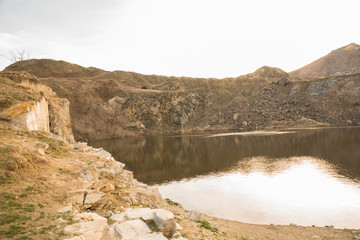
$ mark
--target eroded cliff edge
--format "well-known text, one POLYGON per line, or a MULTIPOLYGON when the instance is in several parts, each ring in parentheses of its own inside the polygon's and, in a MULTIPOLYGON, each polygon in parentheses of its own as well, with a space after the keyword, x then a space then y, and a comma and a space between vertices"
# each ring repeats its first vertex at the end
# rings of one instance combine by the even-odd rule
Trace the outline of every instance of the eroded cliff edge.
POLYGON ((96 140, 148 134, 170 133, 196 131, 238 131, 280 127, 347 126, 358 126, 360 122, 360 73, 322 78, 302 79, 290 76, 282 70, 265 66, 251 74, 240 76, 235 78, 213 79, 144 75, 130 72, 118 71, 110 72, 94 68, 87 68, 61 61, 43 59, 18 62, 6 68, 7 71, 18 70, 25 70, 36 76, 40 82, 50 87, 60 96, 69 99, 70 103, 71 124, 73 128, 75 139, 82 140, 96 140))

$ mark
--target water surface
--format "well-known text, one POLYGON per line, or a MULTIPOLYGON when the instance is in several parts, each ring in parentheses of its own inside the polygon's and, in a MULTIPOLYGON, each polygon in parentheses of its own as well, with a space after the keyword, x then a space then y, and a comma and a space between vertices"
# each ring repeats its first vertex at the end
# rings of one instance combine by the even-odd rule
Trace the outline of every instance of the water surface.
POLYGON ((336 128, 334 129, 313 129, 282 132, 261 132, 239 133, 145 137, 96 142, 91 145, 103 147, 114 155, 115 159, 125 163, 127 168, 133 171, 136 179, 151 185, 156 185, 164 196, 181 203, 186 209, 195 209, 214 216, 251 223, 266 224, 286 224, 315 225, 319 226, 330 225, 349 228, 360 228, 360 128, 336 128))

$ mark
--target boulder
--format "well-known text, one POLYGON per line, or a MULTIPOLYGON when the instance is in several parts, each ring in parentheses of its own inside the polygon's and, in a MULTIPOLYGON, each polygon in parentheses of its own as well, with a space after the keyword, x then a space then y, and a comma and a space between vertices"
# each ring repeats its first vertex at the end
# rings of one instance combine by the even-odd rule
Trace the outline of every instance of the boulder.
POLYGON ((192 211, 191 211, 187 218, 188 219, 194 221, 202 221, 204 217, 205 216, 201 213, 194 210, 192 211))
POLYGON ((95 190, 89 190, 86 194, 85 192, 83 204, 85 206, 91 205, 90 206, 97 202, 105 196, 105 193, 95 190))
POLYGON ((74 138, 72 130, 70 115, 70 103, 67 99, 63 98, 51 98, 47 101, 49 101, 49 112, 50 132, 51 132, 64 139, 70 142, 74 142, 74 138))
POLYGON ((139 219, 134 219, 136 220, 131 220, 121 223, 117 223, 112 226, 109 230, 109 234, 111 237, 115 237, 116 235, 120 236, 122 240, 129 240, 138 238, 139 239, 143 238, 139 238, 147 234, 151 233, 151 231, 147 225, 146 224, 146 223, 139 219))
POLYGON ((72 190, 66 193, 66 202, 71 203, 75 203, 81 205, 82 205, 84 201, 84 197, 85 193, 87 190, 83 189, 78 189, 76 190, 72 190))
MULTIPOLYGON (((64 232, 66 234, 72 235, 76 234, 80 239, 95 240, 99 240, 102 238, 104 229, 107 227, 107 219, 98 215, 95 213, 81 213, 75 216, 75 220, 79 220, 80 222, 65 227, 64 232)), ((72 238, 70 239, 76 239, 76 237, 72 238)))
POLYGON ((152 234, 148 234, 138 237, 134 238, 134 240, 169 240, 161 233, 150 233, 152 234))
POLYGON ((155 223, 159 229, 159 230, 163 232, 167 235, 172 235, 175 231, 176 227, 176 223, 175 218, 173 213, 167 210, 163 209, 155 209, 153 218, 155 223))

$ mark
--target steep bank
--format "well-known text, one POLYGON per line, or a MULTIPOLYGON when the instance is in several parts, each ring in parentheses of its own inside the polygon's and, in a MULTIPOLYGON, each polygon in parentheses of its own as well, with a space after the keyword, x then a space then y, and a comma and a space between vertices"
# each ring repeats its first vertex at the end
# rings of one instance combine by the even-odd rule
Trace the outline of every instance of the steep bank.
POLYGON ((281 127, 338 126, 358 126, 360 122, 360 74, 303 80, 291 77, 285 72, 279 69, 264 66, 253 73, 235 78, 217 79, 210 79, 148 75, 119 71, 109 72, 93 68, 86 68, 61 61, 47 60, 25 60, 9 66, 6 70, 25 70, 36 76, 44 84, 51 87, 59 96, 69 98, 71 118, 74 135, 77 140, 96 140, 138 135, 195 131, 217 131, 232 130, 237 131, 281 127))
POLYGON ((301 68, 294 71, 290 72, 290 76, 295 77, 305 78, 324 77, 336 76, 353 74, 360 73, 360 46, 355 43, 350 43, 352 44, 334 50, 325 56, 301 68))
MULTIPOLYGON (((46 131, 30 131, 13 129, 13 122, 18 119, 0 119, 0 207, 0 238, 5 239, 9 238, 24 239, 118 239, 122 236, 134 236, 131 239, 166 239, 163 235, 172 236, 176 239, 186 238, 191 239, 353 239, 359 235, 359 231, 314 227, 262 225, 247 224, 214 218, 185 210, 170 200, 164 201, 156 190, 134 180, 131 172, 124 170, 124 165, 114 160, 109 153, 101 149, 95 149, 83 143, 65 141, 58 136, 46 131), (137 232, 126 230, 137 229, 137 232)), ((15 83, 7 78, 0 77, 0 101, 10 103, 7 109, 26 102, 40 102, 45 94, 36 93, 36 87, 27 87, 15 83)), ((32 111, 30 106, 22 115, 32 111)), ((42 110, 36 114, 42 114, 42 110)))

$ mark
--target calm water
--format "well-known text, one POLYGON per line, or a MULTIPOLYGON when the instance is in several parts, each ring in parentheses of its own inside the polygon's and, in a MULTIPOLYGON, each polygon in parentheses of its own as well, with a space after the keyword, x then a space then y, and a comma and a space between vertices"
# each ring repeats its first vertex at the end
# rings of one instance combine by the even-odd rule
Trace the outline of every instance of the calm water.
POLYGON ((186 209, 195 209, 213 216, 236 220, 250 223, 315 225, 319 226, 330 225, 343 228, 360 228, 360 128, 337 128, 329 129, 300 130, 284 132, 261 132, 175 136, 155 136, 95 142, 90 144, 97 147, 102 147, 111 152, 116 159, 125 163, 128 169, 134 171, 135 178, 151 185, 156 185, 164 196, 182 204, 186 209))

